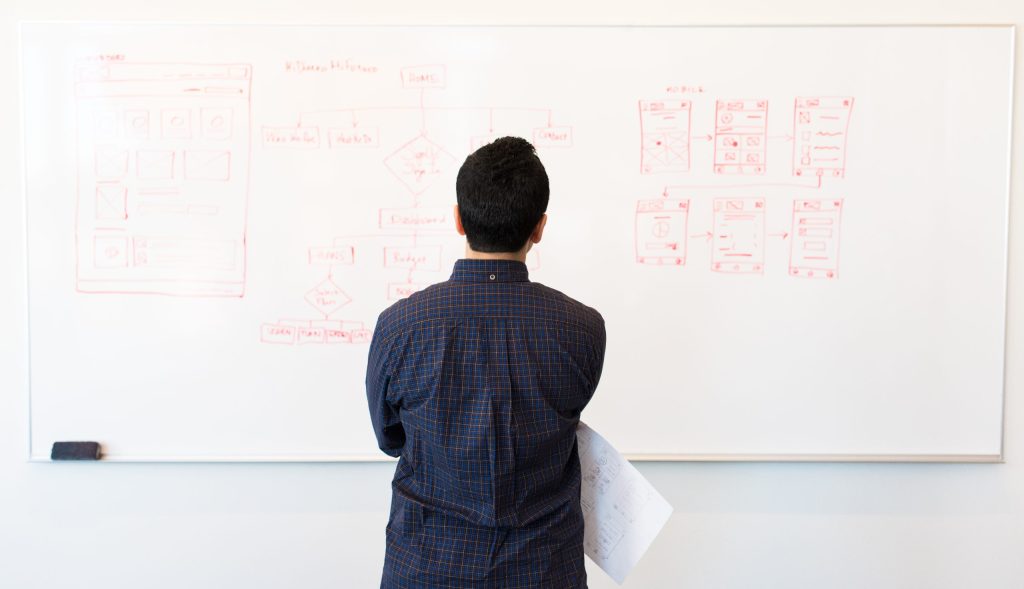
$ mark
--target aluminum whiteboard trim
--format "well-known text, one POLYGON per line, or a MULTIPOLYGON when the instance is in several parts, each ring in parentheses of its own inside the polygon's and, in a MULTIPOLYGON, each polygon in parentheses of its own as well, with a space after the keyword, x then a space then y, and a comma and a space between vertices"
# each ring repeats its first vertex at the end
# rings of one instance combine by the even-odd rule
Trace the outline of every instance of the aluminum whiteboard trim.
POLYGON ((398 460, 382 453, 378 455, 368 454, 336 454, 256 455, 214 455, 208 456, 196 455, 184 456, 162 455, 101 455, 100 460, 53 461, 47 456, 33 456, 30 461, 34 463, 121 463, 284 463, 394 463, 398 460))
POLYGON ((226 27, 269 27, 333 29, 344 28, 381 28, 388 29, 411 28, 453 28, 458 29, 481 28, 510 29, 548 29, 553 28, 586 29, 720 29, 728 28, 761 29, 838 28, 947 28, 951 29, 1016 28, 1015 22, 935 22, 931 23, 911 22, 825 22, 795 23, 751 23, 747 22, 725 23, 690 23, 686 22, 661 24, 592 24, 567 22, 538 24, 530 23, 495 23, 491 22, 461 23, 454 22, 424 24, 421 20, 404 23, 386 22, 288 22, 284 23, 271 21, 204 21, 170 20, 165 21, 135 20, 114 21, 110 20, 44 19, 23 19, 18 21, 19 25, 51 24, 101 26, 203 26, 226 27))
POLYGON ((26 409, 28 417, 27 432, 27 460, 33 460, 32 374, 31 305, 29 262, 29 240, 28 165, 26 133, 25 100, 25 67, 23 23, 19 22, 17 55, 18 63, 18 90, 17 94, 19 119, 19 143, 21 159, 21 194, 23 242, 24 254, 21 259, 24 265, 25 327, 24 340, 26 344, 25 355, 25 381, 26 409))
POLYGON ((973 454, 969 455, 951 454, 822 454, 738 454, 734 455, 718 454, 630 454, 624 454, 630 461, 639 462, 792 462, 796 463, 815 462, 873 463, 987 463, 1000 464, 1005 462, 1001 455, 973 454))
POLYGON ((1015 110, 1015 83, 1017 79, 1016 40, 1016 26, 1009 27, 1010 39, 1009 93, 1008 100, 1010 129, 1008 135, 1006 173, 1005 231, 1004 236, 1005 250, 1003 276, 1003 294, 1004 298, 1002 314, 1003 342, 1003 366, 1001 382, 1002 389, 1001 406, 1001 418, 999 440, 999 453, 1000 461, 1005 461, 1007 412, 1006 410, 1009 334, 1008 320, 1009 316, 1010 264, 1012 234, 1011 229, 1011 216, 1013 212, 1011 204, 1015 181, 1013 168, 1014 139, 1018 119, 1015 110))
MULTIPOLYGON (((726 454, 636 454, 624 453, 625 457, 632 462, 719 462, 742 463, 775 462, 807 463, 820 462, 865 463, 945 463, 949 464, 974 463, 1001 464, 1005 462, 1000 455, 972 454, 892 454, 726 454)), ((356 454, 348 455, 313 455, 189 456, 139 455, 105 456, 96 461, 73 461, 77 463, 94 463, 98 462, 117 463, 395 463, 396 459, 383 455, 356 454)), ((30 462, 41 463, 55 462, 44 456, 34 456, 30 462)))

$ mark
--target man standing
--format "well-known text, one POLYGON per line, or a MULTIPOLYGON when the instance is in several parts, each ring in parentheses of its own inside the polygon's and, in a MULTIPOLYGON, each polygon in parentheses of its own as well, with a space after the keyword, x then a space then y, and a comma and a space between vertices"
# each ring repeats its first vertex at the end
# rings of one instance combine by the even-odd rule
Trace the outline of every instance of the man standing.
POLYGON ((457 176, 456 230, 467 239, 465 259, 458 260, 448 281, 437 284, 391 306, 380 314, 370 347, 366 383, 370 413, 379 446, 387 454, 400 457, 394 476, 382 588, 430 588, 573 589, 586 587, 580 495, 581 475, 575 433, 581 412, 592 397, 600 377, 605 351, 605 325, 599 313, 559 292, 529 280, 525 260, 528 250, 543 237, 549 193, 548 177, 531 144, 520 138, 503 137, 468 156, 457 176))

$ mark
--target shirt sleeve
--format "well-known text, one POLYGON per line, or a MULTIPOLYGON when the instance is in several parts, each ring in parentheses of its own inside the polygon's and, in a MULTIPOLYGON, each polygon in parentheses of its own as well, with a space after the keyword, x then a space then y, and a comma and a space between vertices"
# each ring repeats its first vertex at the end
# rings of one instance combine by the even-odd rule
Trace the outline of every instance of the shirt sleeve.
POLYGON ((388 401, 387 395, 391 378, 390 341, 383 335, 379 319, 370 344, 365 383, 371 421, 379 448, 388 455, 397 457, 401 454, 405 441, 405 433, 400 418, 399 409, 388 401))
POLYGON ((592 360, 591 374, 592 376, 591 380, 592 384, 591 397, 596 390, 602 374, 606 348, 606 343, 607 339, 605 326, 603 318, 599 318, 595 331, 594 354, 592 360))

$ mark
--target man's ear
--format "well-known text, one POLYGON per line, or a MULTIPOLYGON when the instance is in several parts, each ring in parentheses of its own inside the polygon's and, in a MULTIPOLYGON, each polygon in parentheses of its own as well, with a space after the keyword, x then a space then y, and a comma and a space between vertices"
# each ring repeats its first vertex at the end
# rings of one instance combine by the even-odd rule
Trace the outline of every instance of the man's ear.
POLYGON ((453 209, 454 213, 455 226, 457 233, 461 236, 465 236, 466 233, 462 223, 458 205, 456 204, 453 209))
POLYGON ((538 222, 530 236, 529 241, 535 244, 540 242, 542 238, 543 232, 546 225, 547 217, 545 213, 538 222))

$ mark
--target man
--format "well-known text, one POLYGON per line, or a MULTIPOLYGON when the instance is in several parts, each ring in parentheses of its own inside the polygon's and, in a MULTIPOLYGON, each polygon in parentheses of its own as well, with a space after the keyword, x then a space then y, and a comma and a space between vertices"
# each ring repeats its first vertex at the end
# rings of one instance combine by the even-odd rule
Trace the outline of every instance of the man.
POLYGON ((525 258, 532 245, 542 241, 549 195, 548 177, 531 144, 521 138, 505 137, 481 148, 467 158, 456 179, 455 229, 467 239, 465 259, 457 260, 451 278, 395 304, 380 314, 370 347, 366 384, 371 418, 380 448, 387 454, 400 457, 394 477, 382 588, 486 588, 573 589, 586 587, 580 495, 581 474, 575 435, 580 414, 598 385, 605 351, 605 326, 600 314, 557 291, 529 281, 525 258))

